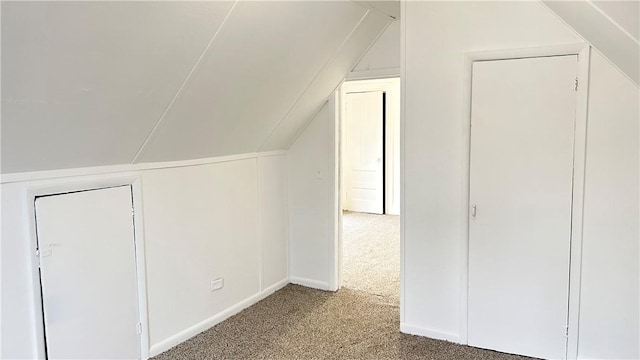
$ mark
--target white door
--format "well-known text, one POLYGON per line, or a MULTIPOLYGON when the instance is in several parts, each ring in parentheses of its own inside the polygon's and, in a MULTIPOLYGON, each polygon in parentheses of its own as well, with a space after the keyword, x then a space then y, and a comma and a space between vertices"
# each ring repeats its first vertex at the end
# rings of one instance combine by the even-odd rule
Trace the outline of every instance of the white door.
POLYGON ((346 94, 346 112, 344 128, 345 132, 345 140, 343 156, 345 173, 344 182, 346 194, 345 199, 345 209, 352 211, 382 214, 384 210, 383 205, 384 198, 383 189, 384 179, 383 144, 383 93, 379 91, 373 92, 351 93, 346 94))
POLYGON ((137 331, 139 319, 131 186, 121 186, 112 188, 38 197, 35 204, 38 242, 40 252, 42 293, 45 327, 46 350, 49 359, 140 359, 140 338, 137 331))
POLYGON ((473 66, 472 87, 470 195, 468 326, 468 344, 474 346, 543 358, 564 358, 566 353, 566 332, 568 309, 569 261, 571 230, 573 148, 576 95, 574 84, 577 72, 577 56, 550 57, 475 62, 473 66))

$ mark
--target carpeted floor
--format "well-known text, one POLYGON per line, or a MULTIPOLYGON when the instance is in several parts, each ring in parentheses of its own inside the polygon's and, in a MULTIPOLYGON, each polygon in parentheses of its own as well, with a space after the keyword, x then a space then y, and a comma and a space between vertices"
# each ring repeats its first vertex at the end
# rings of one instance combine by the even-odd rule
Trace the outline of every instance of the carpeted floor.
POLYGON ((296 285, 289 285, 269 297, 210 329, 156 357, 157 360, 176 359, 281 359, 287 360, 318 359, 480 359, 523 359, 516 356, 420 337, 399 333, 399 227, 398 217, 348 213, 344 215, 343 274, 344 288, 334 293, 311 289, 296 285))
POLYGON ((388 304, 376 296, 350 289, 342 289, 335 293, 311 289, 296 285, 289 285, 260 302, 212 328, 156 357, 157 360, 174 359, 405 359, 522 359, 519 357, 436 340, 399 333, 399 312, 397 307, 388 304))
POLYGON ((379 215, 344 211, 343 216, 343 261, 342 265, 343 287, 360 291, 377 296, 391 305, 399 306, 400 278, 400 229, 399 216, 389 215, 379 215))

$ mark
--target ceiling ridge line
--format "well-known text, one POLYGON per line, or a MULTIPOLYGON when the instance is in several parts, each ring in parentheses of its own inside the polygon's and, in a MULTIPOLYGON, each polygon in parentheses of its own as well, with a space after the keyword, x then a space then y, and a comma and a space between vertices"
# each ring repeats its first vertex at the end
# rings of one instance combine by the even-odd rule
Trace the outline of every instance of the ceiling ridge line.
POLYGON ((371 11, 370 9, 367 9, 363 15, 349 33, 337 49, 310 81, 301 94, 274 128, 269 133, 258 148, 257 151, 262 151, 266 144, 282 125, 301 100, 325 69, 335 60, 341 51, 357 30, 371 11))
POLYGON ((237 4, 239 0, 235 0, 233 4, 225 16, 223 20, 212 36, 211 38, 197 59, 195 63, 170 101, 150 132, 147 136, 135 155, 130 164, 135 164, 138 159, 144 152, 148 144, 159 128, 167 114, 190 80, 193 74, 211 47, 218 35, 226 24, 237 4))

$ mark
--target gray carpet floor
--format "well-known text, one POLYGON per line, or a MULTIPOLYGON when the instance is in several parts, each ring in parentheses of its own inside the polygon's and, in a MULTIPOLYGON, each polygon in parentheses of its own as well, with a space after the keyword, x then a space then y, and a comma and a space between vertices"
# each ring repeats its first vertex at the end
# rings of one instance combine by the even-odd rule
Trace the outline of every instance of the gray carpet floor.
POLYGON ((342 283, 343 287, 364 292, 379 297, 391 305, 399 306, 400 276, 400 225, 399 216, 389 215, 378 215, 344 211, 343 216, 343 254, 342 283))
POLYGON ((334 293, 311 289, 296 285, 289 285, 249 308, 208 330, 156 357, 157 360, 174 359, 406 359, 477 359, 481 360, 506 359, 522 359, 521 357, 400 333, 398 299, 399 295, 399 217, 348 213, 344 215, 343 274, 343 288, 334 293))

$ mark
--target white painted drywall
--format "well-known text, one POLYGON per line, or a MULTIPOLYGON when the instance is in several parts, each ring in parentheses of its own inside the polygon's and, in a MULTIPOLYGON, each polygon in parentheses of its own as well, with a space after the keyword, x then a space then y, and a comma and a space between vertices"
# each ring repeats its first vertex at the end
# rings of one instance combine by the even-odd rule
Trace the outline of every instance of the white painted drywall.
POLYGON ((2 358, 32 358, 36 356, 37 342, 35 332, 34 299, 30 258, 33 254, 28 229, 27 188, 75 182, 89 185, 120 177, 137 177, 141 179, 143 213, 145 233, 150 344, 152 356, 209 327, 258 300, 278 287, 287 283, 286 263, 286 213, 282 195, 286 190, 285 154, 273 155, 263 160, 260 154, 246 156, 242 159, 200 165, 61 178, 0 184, 2 207, 2 305, 2 358), (210 293, 210 281, 220 276, 225 277, 224 289, 210 293), (261 273, 266 281, 260 288, 261 273))
POLYGON ((150 343, 155 344, 193 325, 258 292, 259 286, 260 256, 258 219, 257 168, 254 158, 240 161, 180 169, 154 170, 144 176, 143 193, 147 264, 147 284, 149 297, 150 343), (210 292, 209 282, 219 277, 225 277, 225 288, 214 293, 210 292))
POLYGON ((579 42, 574 33, 536 2, 407 2, 404 22, 406 47, 403 91, 405 110, 403 127, 405 156, 402 173, 404 188, 403 204, 405 269, 402 311, 404 315, 403 324, 422 334, 457 341, 460 335, 460 248, 463 237, 462 207, 463 181, 462 126, 464 117, 463 92, 463 64, 465 52, 473 51, 530 47, 579 42))
POLYGON ((376 72, 384 75, 391 76, 392 72, 399 77, 400 65, 400 20, 396 20, 389 25, 363 57, 356 66, 352 69, 347 78, 358 78, 374 76, 376 72))
POLYGON ((579 345, 578 356, 585 359, 612 358, 621 359, 640 359, 639 306, 640 302, 639 291, 640 279, 639 254, 640 222, 639 199, 640 180, 639 175, 640 149, 639 140, 640 118, 639 89, 614 68, 601 56, 594 52, 591 59, 591 65, 585 189, 582 266, 579 345))
POLYGON ((288 277, 289 265, 288 255, 289 249, 288 223, 287 160, 285 156, 265 156, 257 159, 258 163, 259 195, 261 235, 262 239, 261 252, 263 266, 262 271, 262 290, 269 287, 288 277))
POLYGON ((333 239, 335 203, 334 184, 335 151, 333 147, 335 114, 328 102, 323 107, 289 149, 288 154, 289 211, 290 227, 290 276, 292 282, 316 288, 328 289, 330 284, 331 246, 333 239))
MULTIPOLYGON (((580 42, 575 33, 537 2, 406 2, 403 14, 405 58, 403 91, 405 111, 403 124, 404 144, 404 275, 401 310, 404 329, 415 333, 457 341, 461 340, 460 295, 461 260, 460 248, 463 238, 462 210, 463 156, 462 152, 463 94, 463 61, 465 52, 555 45, 580 42)), ((581 357, 617 357, 637 351, 638 227, 638 91, 634 84, 622 82, 623 75, 595 54, 593 64, 588 136, 585 206, 585 256, 583 265, 584 287, 580 332, 591 345, 580 340, 581 357), (607 333, 597 327, 600 322, 618 331, 607 333), (602 298, 607 291, 612 291, 611 299, 602 298), (612 343, 620 347, 612 350, 612 343)))

